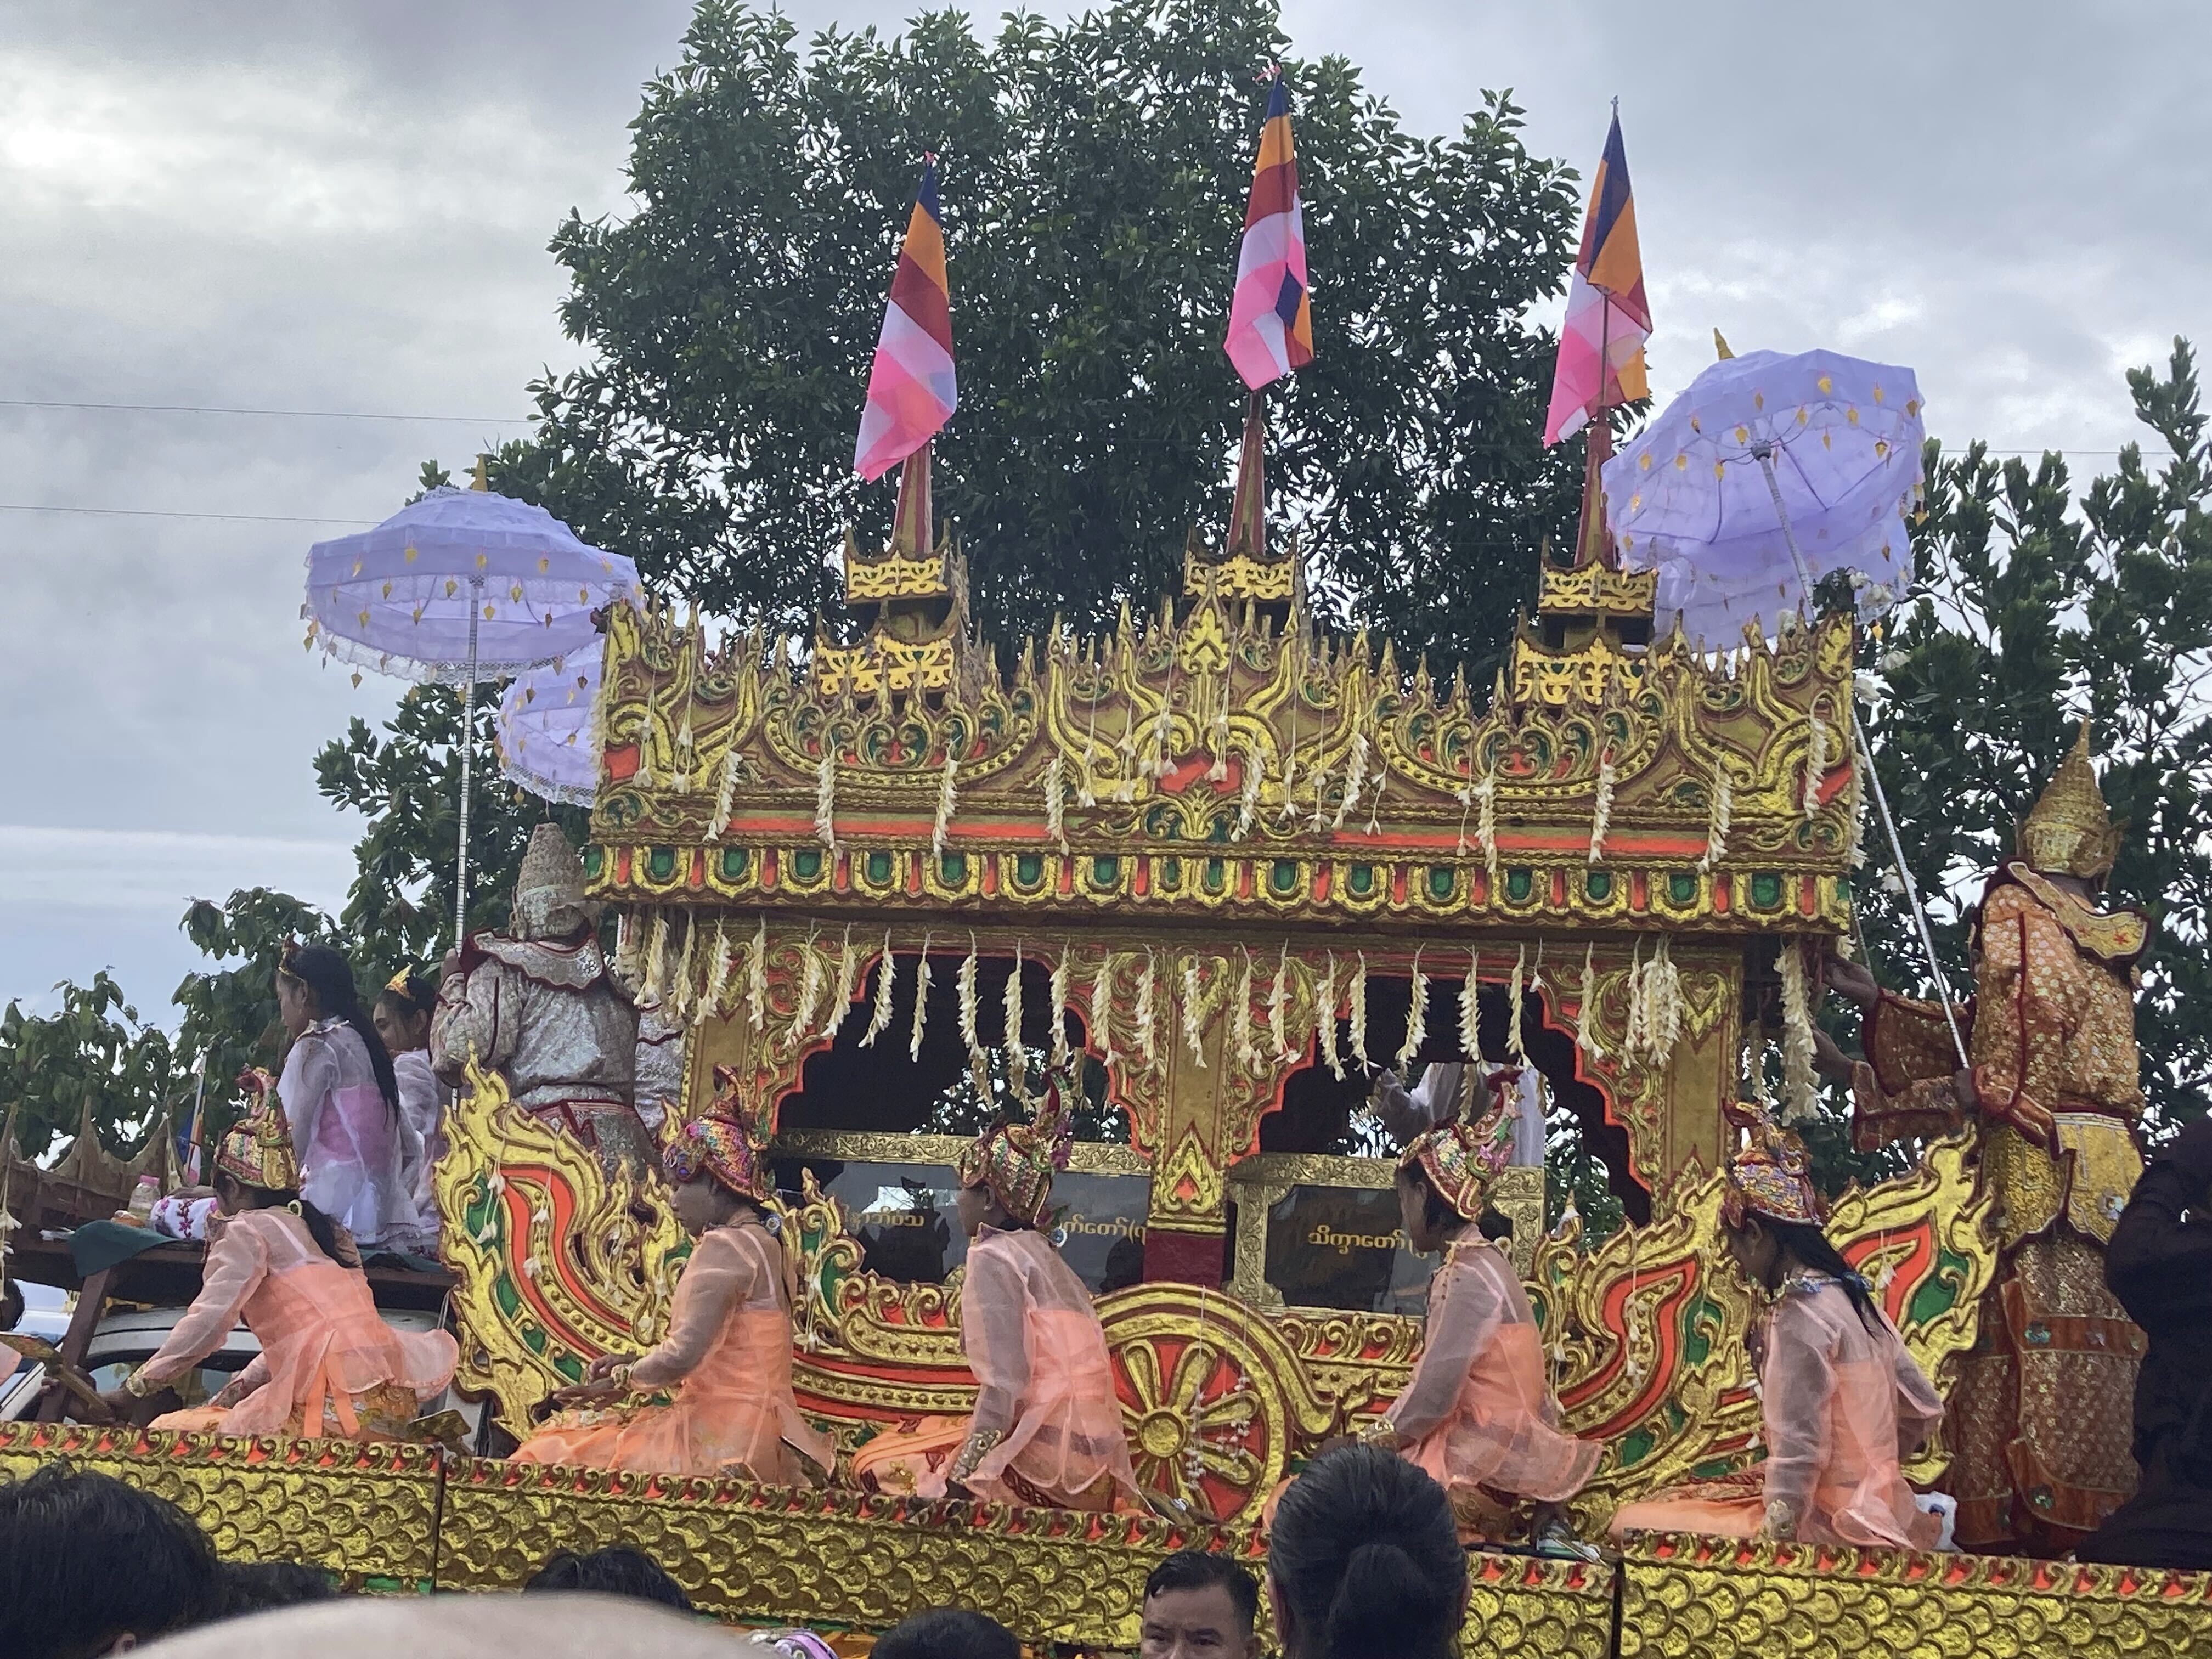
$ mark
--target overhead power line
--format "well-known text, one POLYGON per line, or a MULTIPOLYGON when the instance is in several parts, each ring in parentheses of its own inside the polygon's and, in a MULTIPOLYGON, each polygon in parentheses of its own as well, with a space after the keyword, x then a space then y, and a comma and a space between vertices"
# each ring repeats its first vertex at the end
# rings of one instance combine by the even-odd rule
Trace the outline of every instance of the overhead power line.
POLYGON ((129 516, 162 519, 222 520, 251 522, 331 525, 370 526, 379 521, 314 515, 283 515, 34 504, 0 503, 0 512, 64 514, 101 516, 129 516))
POLYGON ((482 425, 520 425, 530 423, 534 416, 505 417, 310 410, 272 409, 0 398, 0 407, 33 409, 374 421, 390 422, 438 422, 482 425))

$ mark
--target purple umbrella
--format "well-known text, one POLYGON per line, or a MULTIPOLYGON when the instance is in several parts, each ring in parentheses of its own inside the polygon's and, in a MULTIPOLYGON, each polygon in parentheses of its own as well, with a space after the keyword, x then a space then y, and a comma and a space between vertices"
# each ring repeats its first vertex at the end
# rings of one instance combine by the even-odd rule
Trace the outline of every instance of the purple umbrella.
POLYGON ((308 553, 306 605, 311 642, 319 639, 326 655, 420 681, 464 687, 461 795, 455 927, 457 946, 465 927, 472 744, 469 740, 476 683, 575 655, 580 661, 599 647, 591 613, 617 599, 641 600, 641 590, 631 560, 590 547, 541 507, 483 489, 441 487, 369 531, 313 544, 308 553))
POLYGON ((539 798, 589 807, 596 799, 599 757, 595 714, 604 654, 596 641, 580 657, 529 670, 509 683, 501 702, 498 726, 501 770, 509 780, 539 798))

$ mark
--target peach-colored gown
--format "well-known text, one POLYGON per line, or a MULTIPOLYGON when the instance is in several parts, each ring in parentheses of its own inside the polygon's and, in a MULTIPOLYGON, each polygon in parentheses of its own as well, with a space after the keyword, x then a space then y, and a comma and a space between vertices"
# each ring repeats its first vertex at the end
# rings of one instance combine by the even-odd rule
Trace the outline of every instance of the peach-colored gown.
POLYGON ((633 1364, 629 1380, 640 1389, 677 1389, 670 1404, 565 1413, 530 1437, 513 1455, 518 1462, 570 1464, 672 1474, 736 1475, 769 1484, 794 1484, 805 1478, 793 1449, 826 1473, 835 1468, 835 1445, 799 1415, 793 1395, 791 1304, 781 1244, 757 1224, 712 1227, 700 1237, 678 1283, 667 1339, 633 1364))
POLYGON ((435 1397, 451 1381, 459 1357, 453 1337, 445 1332, 402 1333, 383 1323, 364 1275, 324 1255, 300 1218, 280 1207, 244 1212, 211 1226, 201 1293, 142 1371, 147 1383, 173 1381, 217 1349, 241 1317, 263 1349, 224 1392, 244 1394, 234 1405, 185 1409, 155 1419, 154 1428, 209 1430, 235 1436, 286 1435, 374 1439, 402 1438, 421 1401, 435 1397))
POLYGON ((973 1429, 1003 1431, 1006 1437, 987 1453, 963 1484, 978 1497, 1001 1502, 1094 1511, 1145 1507, 1130 1457, 1106 1343, 1088 1291, 1045 1238, 1035 1231, 984 1229, 970 1246, 961 1298, 962 1343, 981 1388, 975 1413, 969 1419, 924 1419, 910 1432, 880 1434, 855 1456, 853 1471, 866 1484, 934 1499, 946 1495, 949 1464, 973 1429))
POLYGON ((1580 1492, 1596 1468, 1603 1449, 1562 1432, 1560 1411, 1547 1379, 1540 1331, 1517 1274, 1503 1250, 1477 1235, 1455 1241, 1431 1283, 1423 1351, 1408 1386, 1387 1414, 1401 1436, 1412 1439, 1401 1452, 1444 1487, 1463 1522, 1484 1510, 1481 1488, 1513 1498, 1561 1502, 1580 1492))
POLYGON ((1943 1404, 1886 1318, 1876 1333, 1868 1330, 1841 1285, 1832 1278, 1800 1280, 1766 1315, 1765 1357, 1759 1373, 1767 1460, 1735 1477, 1670 1488, 1616 1512, 1612 1533, 1668 1530, 1749 1538, 1759 1529, 1770 1502, 1785 1500, 1800 1517, 1796 1536, 1801 1541, 1887 1548, 1930 1549, 1941 1534, 1940 1520, 1919 1510, 1899 1468, 1943 1419, 1943 1404))

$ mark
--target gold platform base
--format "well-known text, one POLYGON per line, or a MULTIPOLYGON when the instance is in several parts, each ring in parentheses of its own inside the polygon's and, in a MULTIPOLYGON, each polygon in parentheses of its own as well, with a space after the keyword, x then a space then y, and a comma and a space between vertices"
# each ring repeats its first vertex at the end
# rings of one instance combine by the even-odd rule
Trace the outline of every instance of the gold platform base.
MULTIPOLYGON (((353 1588, 391 1591, 519 1588, 554 1551, 629 1544, 659 1560, 702 1608, 731 1622, 803 1624, 827 1631, 879 1632, 917 1608, 957 1603, 991 1615, 1033 1644, 1061 1643, 1125 1653, 1136 1647, 1144 1577, 1171 1550, 1208 1547, 1262 1566, 1265 1542, 1253 1530, 1180 1528, 1164 1521, 757 1486, 746 1482, 673 1480, 453 1457, 434 1449, 0 1424, 0 1477, 16 1478, 56 1458, 116 1477, 175 1501, 201 1523, 228 1558, 297 1560, 332 1571, 353 1588)), ((2212 1654, 2212 1577, 1952 1555, 1912 1555, 1657 1536, 1640 1540, 1618 1567, 1474 1553, 1467 1651, 1533 1659, 1728 1659, 1786 1654, 1815 1659, 1949 1659, 2212 1654)))

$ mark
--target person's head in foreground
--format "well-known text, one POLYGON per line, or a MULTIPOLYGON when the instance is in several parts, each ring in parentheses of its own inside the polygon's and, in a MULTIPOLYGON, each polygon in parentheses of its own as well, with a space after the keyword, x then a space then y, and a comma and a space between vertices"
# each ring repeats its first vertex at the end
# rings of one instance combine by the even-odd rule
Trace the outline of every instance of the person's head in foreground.
POLYGON ((1258 1659, 1261 1648, 1255 1632, 1260 1589, 1252 1572, 1228 1557, 1196 1551, 1182 1551, 1169 1557, 1152 1571, 1146 1583, 1140 1635, 1139 1659, 1258 1659))
POLYGON ((338 1595, 328 1575, 319 1569, 291 1561, 253 1562, 222 1561, 218 1567, 222 1617, 233 1617, 335 1598, 338 1595))
POLYGON ((0 1485, 0 1650, 14 1659, 83 1659, 125 1651, 214 1614, 220 1601, 217 1559, 204 1532, 172 1504, 106 1476, 50 1463, 21 1480, 0 1485))
POLYGON ((1378 1447, 1347 1444, 1318 1458, 1283 1494, 1270 1534, 1267 1588, 1284 1659, 1449 1659, 1466 1613, 1468 1589, 1466 1559, 1448 1499, 1442 1487, 1413 1463, 1378 1447))
POLYGON ((990 1618, 964 1609, 942 1608, 914 1614, 879 1638, 871 1651, 871 1659, 1022 1659, 1022 1648, 1012 1634, 990 1618))
POLYGON ((638 1550, 615 1546, 586 1553, 559 1551, 525 1584, 525 1592, 588 1592, 658 1603, 687 1613, 695 1611, 691 1601, 674 1579, 653 1559, 638 1550))
POLYGON ((166 1639, 153 1650, 152 1659, 735 1659, 748 1650, 728 1632, 665 1607, 601 1595, 489 1595, 350 1598, 284 1609, 187 1631, 166 1639))

